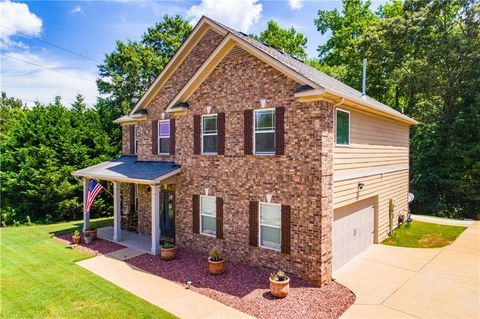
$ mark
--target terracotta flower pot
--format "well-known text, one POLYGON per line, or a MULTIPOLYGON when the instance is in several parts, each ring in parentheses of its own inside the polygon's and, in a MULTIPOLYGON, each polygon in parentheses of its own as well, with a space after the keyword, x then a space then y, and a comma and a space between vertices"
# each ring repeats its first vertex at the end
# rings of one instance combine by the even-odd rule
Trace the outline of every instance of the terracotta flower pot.
POLYGON ((81 243, 81 235, 78 236, 72 235, 72 241, 73 243, 78 245, 79 244, 81 243))
POLYGON ((209 261, 208 265, 209 271, 212 275, 217 275, 222 274, 225 270, 225 260, 217 261, 212 261, 209 257, 208 261, 209 261))
POLYGON ((87 236, 93 237, 91 238, 94 240, 98 239, 97 238, 97 229, 90 229, 92 230, 88 230, 84 231, 84 235, 87 236))
POLYGON ((176 258, 176 251, 177 249, 175 245, 174 247, 170 248, 165 248, 161 247, 161 255, 160 253, 161 259, 162 259, 166 261, 172 260, 176 258))
POLYGON ((290 280, 287 276, 285 281, 278 281, 272 280, 270 277, 270 291, 273 296, 277 298, 284 298, 288 295, 289 289, 289 284, 290 280))

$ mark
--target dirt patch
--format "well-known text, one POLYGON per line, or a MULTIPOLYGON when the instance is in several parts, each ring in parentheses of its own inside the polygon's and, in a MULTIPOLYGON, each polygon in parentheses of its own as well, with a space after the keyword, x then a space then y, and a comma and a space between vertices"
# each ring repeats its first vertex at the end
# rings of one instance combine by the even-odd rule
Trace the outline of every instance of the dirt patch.
POLYGON ((332 282, 320 288, 307 281, 291 276, 290 289, 289 295, 283 299, 275 299, 268 291, 270 271, 253 267, 242 263, 226 262, 227 271, 219 276, 210 275, 207 268, 207 257, 192 251, 182 249, 178 249, 176 259, 168 262, 164 261, 158 256, 146 254, 129 259, 128 263, 148 272, 177 283, 185 287, 187 281, 192 281, 191 289, 199 293, 258 318, 299 318, 332 319, 340 317, 354 302, 355 296, 350 290, 336 282, 332 282))

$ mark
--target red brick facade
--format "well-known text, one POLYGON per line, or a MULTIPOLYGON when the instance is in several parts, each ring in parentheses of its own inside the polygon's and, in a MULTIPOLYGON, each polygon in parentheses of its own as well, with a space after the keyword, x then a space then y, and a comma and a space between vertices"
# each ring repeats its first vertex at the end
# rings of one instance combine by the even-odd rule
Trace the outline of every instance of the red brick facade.
MULTIPOLYGON (((160 120, 160 115, 174 95, 221 40, 220 35, 202 41, 175 73, 172 78, 148 107, 148 119, 139 123, 139 160, 172 160, 181 165, 182 171, 176 183, 176 243, 206 253, 214 246, 222 248, 227 258, 271 269, 280 269, 321 284, 331 280, 331 245, 333 150, 333 117, 331 105, 327 102, 300 103, 294 97, 294 92, 301 84, 295 82, 257 58, 245 52, 236 51, 225 58, 188 100, 189 107, 185 115, 176 115, 176 154, 172 156, 152 155, 151 136, 152 121, 160 120), (291 206, 291 240, 290 255, 249 245, 249 200, 264 202, 267 194, 273 194, 272 202, 291 206), (267 99, 267 107, 284 107, 285 155, 277 156, 244 155, 244 109, 260 109, 259 99, 267 99), (225 112, 225 155, 193 155, 193 115, 206 114, 206 106, 212 107, 211 113, 225 112), (206 187, 210 190, 210 195, 223 198, 223 240, 198 234, 192 232, 192 194, 203 195, 206 187)), ((140 187, 138 230, 144 234, 150 234, 151 202, 147 186, 140 187)), ((129 128, 124 126, 124 152, 129 153, 129 128)))

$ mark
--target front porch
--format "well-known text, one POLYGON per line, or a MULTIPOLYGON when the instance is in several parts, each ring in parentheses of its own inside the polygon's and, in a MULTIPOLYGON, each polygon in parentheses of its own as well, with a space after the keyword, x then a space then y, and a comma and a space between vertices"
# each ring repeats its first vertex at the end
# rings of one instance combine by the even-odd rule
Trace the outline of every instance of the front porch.
MULTIPOLYGON (((155 255, 160 252, 161 224, 168 226, 167 231, 172 228, 173 223, 161 223, 162 216, 172 215, 174 219, 174 211, 170 214, 166 214, 160 209, 166 205, 163 201, 164 197, 160 193, 173 194, 171 201, 174 202, 174 191, 168 191, 176 182, 176 178, 180 171, 180 166, 173 162, 155 161, 138 161, 136 156, 123 155, 121 157, 73 172, 72 175, 83 179, 83 202, 85 208, 87 204, 90 180, 103 180, 113 183, 113 195, 114 225, 97 231, 100 238, 123 244, 123 245, 155 255), (127 231, 122 229, 122 184, 139 185, 148 190, 146 201, 149 205, 148 211, 143 211, 144 217, 146 213, 150 219, 150 224, 144 233, 151 233, 150 237, 127 231), (162 187, 168 189, 162 191, 162 187)), ((84 216, 84 231, 88 229, 90 217, 88 211, 84 216)), ((129 194, 136 197, 134 202, 138 201, 137 195, 129 194)), ((168 209, 174 209, 173 203, 168 209)), ((135 208, 136 211, 138 204, 134 203, 135 208)))

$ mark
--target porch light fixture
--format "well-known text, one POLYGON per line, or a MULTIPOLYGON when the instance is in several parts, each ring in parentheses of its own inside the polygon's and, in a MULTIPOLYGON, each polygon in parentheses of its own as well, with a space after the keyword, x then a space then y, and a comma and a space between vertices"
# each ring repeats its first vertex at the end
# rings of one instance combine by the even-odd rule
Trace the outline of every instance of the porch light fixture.
POLYGON ((166 119, 165 118, 165 112, 162 112, 161 115, 162 120, 166 119))
POLYGON ((208 196, 209 190, 209 188, 205 188, 205 195, 208 196))
POLYGON ((260 99, 261 108, 265 108, 266 106, 266 104, 267 100, 265 99, 260 99))
POLYGON ((361 190, 365 187, 365 184, 360 182, 359 184, 358 182, 358 189, 361 190))
POLYGON ((207 114, 210 114, 212 109, 212 107, 211 106, 207 106, 206 109, 207 114))
POLYGON ((267 203, 271 203, 272 198, 272 194, 268 194, 267 193, 266 198, 267 203))

